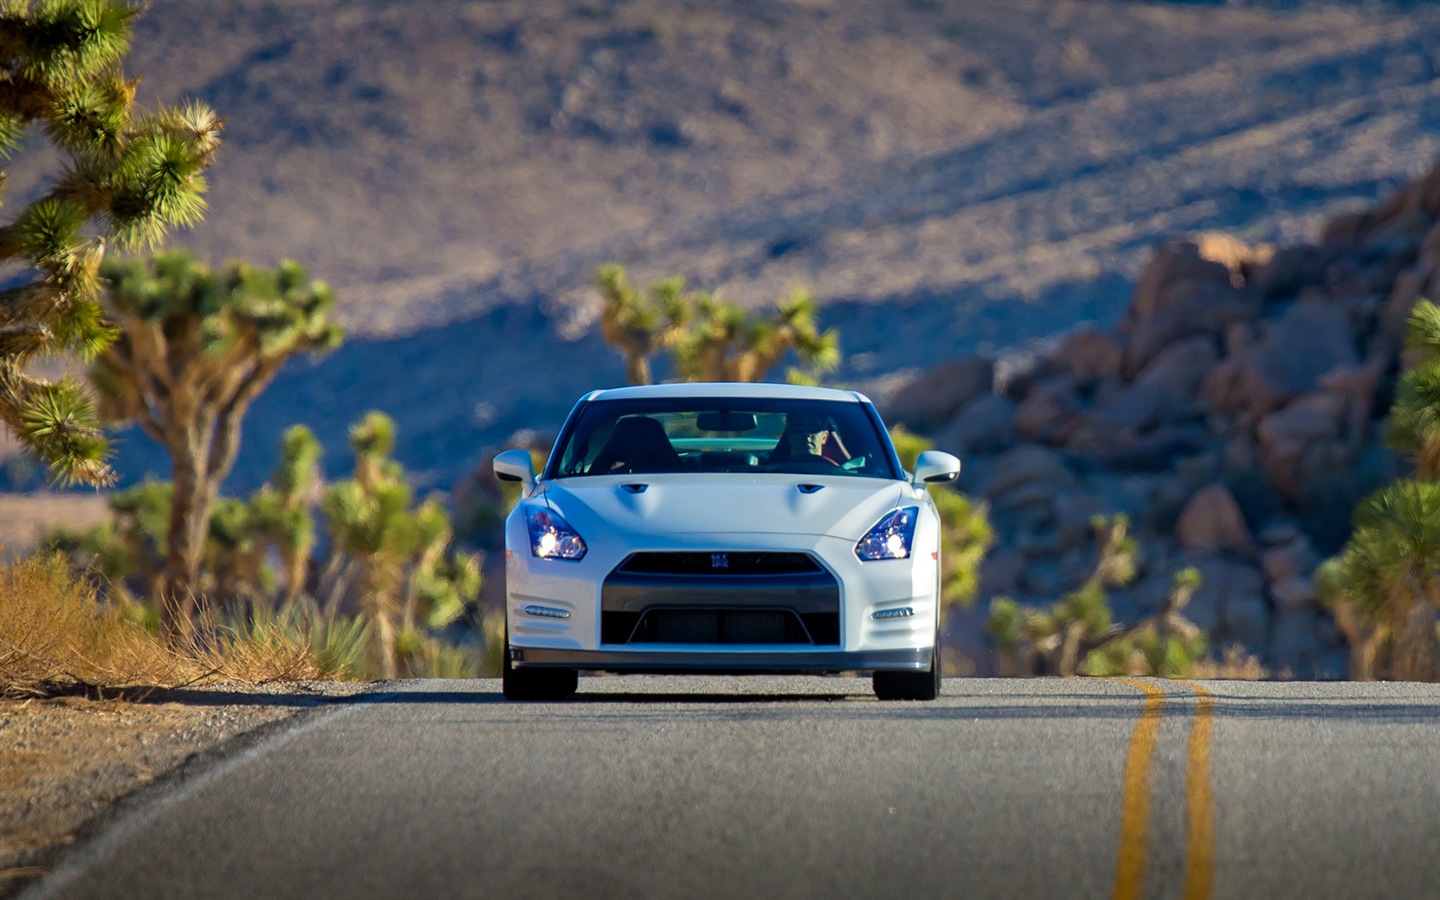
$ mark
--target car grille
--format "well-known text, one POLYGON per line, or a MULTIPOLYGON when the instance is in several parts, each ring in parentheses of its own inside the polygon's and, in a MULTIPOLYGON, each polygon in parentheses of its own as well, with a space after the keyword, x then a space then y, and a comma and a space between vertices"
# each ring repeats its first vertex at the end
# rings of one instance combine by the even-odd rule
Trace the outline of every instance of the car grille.
POLYGON ((755 575, 772 575, 818 573, 824 571, 809 554, 798 552, 641 552, 630 555, 615 571, 626 574, 689 575, 702 574, 755 575))
POLYGON ((602 585, 601 642, 605 644, 650 643, 701 644, 785 644, 807 646, 837 646, 841 643, 839 586, 834 576, 806 552, 781 552, 681 551, 677 552, 634 552, 609 574, 602 585))

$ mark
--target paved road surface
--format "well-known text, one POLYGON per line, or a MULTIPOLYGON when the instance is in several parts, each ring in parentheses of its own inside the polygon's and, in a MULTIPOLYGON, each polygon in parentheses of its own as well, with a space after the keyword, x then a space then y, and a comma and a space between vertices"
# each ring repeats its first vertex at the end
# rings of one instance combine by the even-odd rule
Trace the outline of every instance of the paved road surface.
POLYGON ((733 897, 1319 897, 1440 896, 1440 686, 1199 682, 1144 680, 950 680, 936 704, 877 703, 864 680, 837 678, 746 679, 586 678, 575 702, 515 705, 500 699, 497 682, 411 682, 326 711, 178 786, 172 794, 136 809, 68 858, 27 896, 64 898, 733 897))

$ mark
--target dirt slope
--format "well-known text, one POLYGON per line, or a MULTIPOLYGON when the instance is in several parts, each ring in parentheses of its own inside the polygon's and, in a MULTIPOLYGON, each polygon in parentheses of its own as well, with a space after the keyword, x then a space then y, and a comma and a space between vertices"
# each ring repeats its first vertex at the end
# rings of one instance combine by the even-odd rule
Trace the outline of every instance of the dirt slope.
MULTIPOLYGON (((851 362, 841 378, 878 392, 892 373, 988 344, 1000 348, 1061 332, 1079 320, 1112 321, 1146 252, 1164 236, 1219 227, 1251 240, 1294 240, 1340 207, 1365 204, 1423 169, 1440 149, 1440 11, 1423 5, 966 2, 570 3, 155 3, 141 25, 133 61, 151 98, 202 97, 228 117, 228 143, 213 174, 212 212, 204 226, 180 240, 212 258, 299 259, 340 287, 351 331, 361 338, 316 367, 298 366, 266 398, 249 430, 235 484, 253 486, 270 466, 279 429, 299 419, 315 424, 341 466, 344 428, 368 407, 383 407, 401 421, 401 459, 445 484, 474 463, 477 447, 520 427, 551 428, 578 392, 620 379, 620 368, 594 339, 577 342, 595 312, 588 282, 596 264, 617 258, 646 278, 677 271, 746 303, 767 303, 795 282, 812 287, 843 331, 851 362)), ((128 474, 161 467, 163 460, 136 435, 119 459, 128 474)))

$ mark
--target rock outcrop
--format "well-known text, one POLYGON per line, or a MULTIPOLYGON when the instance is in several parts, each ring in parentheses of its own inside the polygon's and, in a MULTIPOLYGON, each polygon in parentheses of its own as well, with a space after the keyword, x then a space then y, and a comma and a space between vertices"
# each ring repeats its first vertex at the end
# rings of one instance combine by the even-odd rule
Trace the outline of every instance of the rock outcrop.
POLYGON ((1317 243, 1254 248, 1224 234, 1203 234, 1160 246, 1136 282, 1128 310, 1114 330, 1087 328, 1065 336, 1016 375, 993 377, 1014 368, 982 359, 956 360, 923 374, 896 395, 895 410, 967 461, 958 487, 990 502, 999 544, 982 571, 982 602, 1001 592, 1036 606, 1077 585, 1086 576, 1087 524, 1095 514, 1127 513, 1141 549, 1139 577, 1113 597, 1118 615, 1156 608, 1174 571, 1194 564, 1206 580, 1188 609, 1218 649, 1235 643, 1260 656, 1272 672, 1303 677, 1345 677, 1347 660, 1341 631, 1316 602, 1315 568, 1344 542, 1355 503, 1395 475, 1402 465, 1384 445, 1384 422, 1400 370, 1405 318, 1418 297, 1440 297, 1440 169, 1439 165, 1369 211, 1338 216, 1326 224, 1317 243), (989 376, 996 390, 976 391, 989 376))

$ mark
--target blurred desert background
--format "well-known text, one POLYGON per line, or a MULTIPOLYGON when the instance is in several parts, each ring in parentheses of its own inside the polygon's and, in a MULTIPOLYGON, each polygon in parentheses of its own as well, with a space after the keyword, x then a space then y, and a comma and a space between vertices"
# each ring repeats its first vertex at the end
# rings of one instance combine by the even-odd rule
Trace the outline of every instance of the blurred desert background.
MULTIPOLYGON (((141 97, 157 103, 199 97, 228 119, 205 222, 171 242, 216 263, 239 257, 264 266, 292 257, 335 286, 349 340, 329 357, 294 362, 248 416, 232 489, 254 489, 273 467, 279 432, 306 420, 342 467, 345 429, 367 409, 380 408, 398 421, 397 458, 429 486, 446 490, 516 431, 552 432, 581 392, 624 382, 621 362, 591 328, 600 302, 590 284, 597 265, 618 260, 640 281, 675 273, 745 305, 770 305, 791 286, 807 286, 822 304, 822 324, 839 328, 846 362, 831 381, 864 389, 879 401, 920 368, 976 351, 1002 356, 1089 323, 1112 325, 1124 308, 1140 264, 1165 237, 1222 229, 1248 242, 1292 242, 1314 234, 1328 215, 1365 206, 1424 170, 1440 150, 1440 9, 1417 3, 943 2, 924 0, 771 2, 187 3, 161 0, 139 22, 129 69, 142 74, 141 97)), ((127 482, 169 474, 165 454, 135 431, 119 436, 117 466, 127 482)), ((35 490, 44 477, 13 456, 5 471, 10 490, 35 490)), ((16 186, 44 171, 27 156, 11 172, 16 186)))

